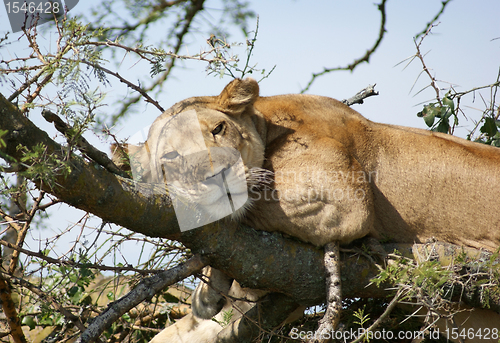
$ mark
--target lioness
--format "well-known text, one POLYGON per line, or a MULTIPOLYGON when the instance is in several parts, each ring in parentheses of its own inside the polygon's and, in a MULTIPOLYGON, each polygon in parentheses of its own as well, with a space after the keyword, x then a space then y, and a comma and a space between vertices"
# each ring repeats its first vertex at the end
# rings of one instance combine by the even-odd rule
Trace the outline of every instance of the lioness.
MULTIPOLYGON (((259 86, 254 79, 236 80, 229 83, 219 95, 190 98, 174 105, 153 122, 146 145, 132 150, 145 176, 158 180, 167 175, 162 165, 183 165, 184 152, 178 150, 184 141, 162 136, 164 120, 194 109, 197 116, 205 145, 209 150, 225 147, 236 149, 241 155, 248 186, 248 198, 240 209, 232 214, 246 224, 261 230, 282 232, 318 246, 336 241, 346 243, 367 235, 402 242, 422 242, 431 238, 456 244, 493 251, 500 246, 500 215, 497 192, 500 182, 500 149, 439 133, 372 122, 347 106, 331 98, 308 95, 284 95, 259 98, 259 86), (156 149, 152 157, 150 147, 156 149)), ((203 184, 203 207, 208 208, 227 195, 223 188, 203 184)), ((204 172, 198 173, 199 164, 192 164, 194 174, 202 175, 198 181, 209 180, 224 172, 229 166, 217 167, 205 162, 204 172)), ((190 187, 177 192, 174 187, 172 192, 189 202, 190 187)), ((214 314, 212 310, 206 311, 199 309, 194 313, 214 314)))
MULTIPOLYGON (((156 153, 158 160, 148 164, 148 155, 144 146, 133 151, 141 162, 146 174, 151 172, 151 166, 181 158, 178 147, 187 142, 179 138, 176 146, 158 143, 168 138, 160 136, 162 128, 155 125, 166 118, 195 109, 207 148, 230 147, 240 151, 249 187, 249 196, 243 210, 238 213, 243 222, 257 229, 282 232, 319 246, 335 240, 345 243, 369 234, 379 238, 387 238, 399 242, 422 242, 433 237, 439 240, 493 251, 500 246, 500 214, 496 189, 500 186, 500 149, 440 133, 372 122, 339 101, 326 97, 307 95, 287 95, 260 97, 258 83, 252 79, 236 79, 227 85, 220 95, 189 98, 176 104, 155 120, 149 133, 147 146, 160 146, 163 150, 156 153), (269 182, 267 171, 274 172, 273 187, 258 188, 259 184, 269 182)), ((215 196, 206 199, 207 205, 218 200, 215 196)))

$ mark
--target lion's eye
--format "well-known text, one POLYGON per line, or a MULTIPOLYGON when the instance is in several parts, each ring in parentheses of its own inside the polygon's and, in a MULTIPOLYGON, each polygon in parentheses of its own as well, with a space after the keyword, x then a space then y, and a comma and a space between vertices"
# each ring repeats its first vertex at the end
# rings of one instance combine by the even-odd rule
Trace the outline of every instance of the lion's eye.
POLYGON ((212 133, 214 136, 218 134, 222 131, 223 127, 223 123, 220 123, 216 128, 212 130, 212 133))
POLYGON ((178 155, 179 157, 179 153, 178 152, 174 150, 174 151, 169 152, 163 155, 162 157, 168 159, 175 159, 178 155))

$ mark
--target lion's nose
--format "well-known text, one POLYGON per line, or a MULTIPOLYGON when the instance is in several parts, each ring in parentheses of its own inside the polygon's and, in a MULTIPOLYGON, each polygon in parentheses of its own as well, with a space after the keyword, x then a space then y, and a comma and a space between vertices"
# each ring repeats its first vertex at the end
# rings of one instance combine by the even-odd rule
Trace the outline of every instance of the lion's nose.
POLYGON ((210 179, 212 179, 218 175, 225 173, 230 167, 231 166, 218 166, 214 171, 214 173, 210 172, 205 174, 205 180, 207 181, 210 179))

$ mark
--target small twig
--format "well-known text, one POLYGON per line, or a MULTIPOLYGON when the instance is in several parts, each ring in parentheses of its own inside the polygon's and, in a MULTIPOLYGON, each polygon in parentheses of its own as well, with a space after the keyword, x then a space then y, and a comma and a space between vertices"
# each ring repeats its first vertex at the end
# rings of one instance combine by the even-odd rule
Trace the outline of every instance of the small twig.
MULTIPOLYGON (((19 89, 18 89, 11 95, 8 98, 9 101, 12 102, 25 90, 32 84, 38 81, 39 77, 46 71, 47 67, 48 66, 38 66, 43 69, 38 72, 35 76, 28 81, 24 82, 19 89)), ((24 71, 28 70, 24 66, 22 69, 24 71)), ((18 69, 14 72, 19 73, 19 69, 18 69)))
MULTIPOLYGON (((23 279, 15 279, 16 283, 25 288, 26 288, 38 296, 43 300, 50 303, 54 308, 66 318, 66 320, 73 322, 81 331, 85 331, 85 326, 81 321, 79 317, 75 315, 60 304, 56 300, 56 299, 49 294, 33 284, 23 279)), ((0 272, 0 276, 4 273, 0 272)), ((101 341, 99 338, 98 340, 100 343, 101 341)))
POLYGON ((109 271, 120 272, 129 271, 144 275, 154 274, 160 272, 160 270, 154 269, 146 270, 138 269, 133 267, 127 266, 118 267, 95 264, 85 263, 79 263, 71 260, 65 259, 60 259, 54 258, 47 256, 40 252, 31 251, 20 247, 17 245, 7 242, 3 240, 0 240, 0 244, 12 250, 17 251, 26 255, 35 257, 52 264, 61 265, 69 265, 67 266, 86 268, 99 270, 104 271, 109 271))
POLYGON ((377 6, 381 14, 381 22, 379 31, 379 35, 376 41, 372 47, 361 57, 357 59, 350 64, 344 67, 330 68, 326 68, 321 72, 313 74, 311 79, 306 86, 300 93, 304 93, 308 91, 313 83, 316 79, 318 77, 334 71, 353 71, 357 66, 363 62, 367 62, 368 63, 371 56, 376 50, 380 44, 386 32, 385 28, 386 18, 385 6, 387 0, 381 0, 383 1, 379 4, 377 6))
POLYGON ((442 1, 442 6, 440 10, 431 21, 427 23, 425 29, 416 35, 415 38, 418 38, 423 35, 427 33, 428 31, 436 21, 438 21, 440 17, 444 12, 445 8, 451 1, 452 0, 446 0, 442 1))
MULTIPOLYGON (((104 153, 92 146, 85 138, 80 135, 76 138, 75 142, 80 151, 112 173, 116 174, 125 178, 130 178, 128 174, 118 168, 108 156, 104 153)), ((68 139, 74 139, 75 137, 71 137, 70 133, 71 131, 71 127, 55 114, 48 110, 43 110, 42 113, 43 117, 49 122, 53 122, 57 130, 65 135, 68 139)))
MULTIPOLYGON (((45 191, 40 191, 39 195, 28 214, 26 221, 20 231, 18 231, 18 235, 16 243, 17 246, 22 247, 25 238, 31 223, 35 215, 39 208, 40 203, 45 195, 45 191)), ((19 251, 14 249, 13 251, 8 271, 10 275, 14 274, 15 269, 17 265, 19 257, 19 251)))
POLYGON ((88 65, 96 69, 98 69, 104 72, 117 78, 121 82, 126 84, 130 88, 141 94, 145 99, 145 101, 152 104, 162 113, 166 110, 157 102, 157 101, 150 97, 148 93, 140 87, 127 80, 117 73, 95 63, 90 62, 85 60, 81 60, 80 62, 88 65))
POLYGON ((216 57, 208 57, 219 50, 219 48, 213 48, 199 53, 194 55, 180 55, 171 51, 167 52, 159 51, 153 51, 137 48, 129 47, 125 45, 115 42, 109 40, 105 42, 85 42, 80 45, 106 46, 111 47, 115 47, 123 49, 129 52, 133 52, 138 55, 142 59, 146 60, 149 62, 153 63, 156 61, 146 56, 149 55, 160 57, 169 57, 177 59, 186 60, 191 60, 202 61, 206 62, 210 64, 220 62, 220 63, 235 62, 235 59, 224 59, 216 57))
POLYGON ((98 338, 104 330, 105 330, 115 321, 125 313, 140 303, 144 300, 153 296, 159 291, 197 272, 207 264, 200 255, 195 255, 187 261, 175 267, 148 278, 144 279, 130 292, 125 296, 107 306, 109 307, 99 315, 88 327, 77 340, 76 343, 84 343, 91 342, 98 338))
MULTIPOLYGON (((176 35, 177 41, 174 46, 171 53, 178 54, 183 45, 185 36, 187 35, 195 17, 198 13, 204 9, 204 0, 191 0, 191 6, 187 7, 183 17, 184 18, 182 26, 176 35)), ((175 65, 176 58, 170 58, 170 60, 167 64, 163 73, 156 79, 153 82, 150 86, 145 88, 144 91, 148 92, 153 90, 157 87, 161 87, 170 75, 175 65)), ((127 99, 127 101, 123 103, 122 108, 115 114, 111 117, 111 124, 116 124, 117 121, 126 114, 129 107, 138 102, 142 97, 138 95, 127 99)))
POLYGON ((374 87, 377 85, 375 84, 368 86, 360 91, 355 95, 351 98, 340 101, 348 106, 350 106, 354 104, 363 104, 363 100, 371 96, 379 95, 379 92, 374 90, 374 87))
POLYGON ((440 98, 440 92, 439 87, 438 87, 436 78, 432 75, 429 69, 425 63, 423 55, 421 54, 420 47, 423 41, 430 33, 432 29, 433 28, 438 25, 431 24, 428 29, 422 37, 421 37, 419 42, 417 43, 416 39, 414 40, 417 52, 415 56, 420 60, 422 65, 423 71, 427 74, 431 81, 430 86, 435 90, 436 94, 436 99, 438 103, 442 106, 442 102, 440 98))
POLYGON ((378 327, 383 320, 388 316, 389 316, 392 311, 396 305, 397 305, 399 300, 402 296, 400 290, 395 296, 387 307, 383 314, 368 328, 364 331, 363 335, 362 335, 355 340, 350 343, 358 343, 364 341, 364 339, 369 332, 373 332, 374 329, 378 327))

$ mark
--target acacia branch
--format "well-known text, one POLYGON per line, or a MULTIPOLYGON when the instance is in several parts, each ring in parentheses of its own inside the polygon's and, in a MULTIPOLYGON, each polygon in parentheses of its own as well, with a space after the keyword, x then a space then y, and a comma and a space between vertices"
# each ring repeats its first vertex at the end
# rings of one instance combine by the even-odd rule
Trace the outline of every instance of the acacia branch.
POLYGON ((351 98, 340 101, 348 106, 350 106, 354 104, 363 104, 364 99, 365 99, 371 96, 379 95, 379 92, 374 90, 374 87, 377 85, 376 84, 370 85, 360 91, 355 95, 351 98))
POLYGON ((370 327, 365 330, 363 334, 353 341, 350 343, 357 343, 364 342, 367 337, 368 337, 369 333, 374 332, 374 331, 382 322, 385 318, 389 316, 392 311, 403 297, 402 291, 398 291, 397 293, 391 301, 384 312, 370 327))
MULTIPOLYGON (((132 25, 127 23, 122 26, 109 26, 108 29, 112 34, 112 36, 126 36, 130 32, 136 30, 140 26, 144 25, 146 26, 154 22, 164 15, 164 11, 168 9, 184 2, 186 2, 189 0, 176 0, 172 1, 158 0, 155 4, 151 4, 153 11, 149 13, 147 17, 142 19, 138 21, 132 25), (120 32, 113 32, 118 31, 120 32)), ((97 18, 96 23, 103 22, 106 15, 109 14, 103 11, 103 15, 97 18)), ((93 30, 97 30, 97 27, 89 26, 93 30)), ((110 8, 105 8, 111 12, 113 10, 110 8)))
MULTIPOLYGON (((172 54, 178 54, 184 42, 184 39, 190 28, 196 15, 203 10, 204 2, 206 0, 191 0, 191 7, 189 5, 184 16, 185 19, 184 24, 181 29, 177 34, 177 41, 172 51, 172 54)), ((176 59, 171 57, 166 66, 165 70, 150 86, 143 89, 143 91, 147 93, 162 85, 166 81, 174 67, 176 59)), ((140 95, 127 99, 127 100, 117 114, 113 115, 111 119, 111 124, 113 125, 128 112, 129 107, 136 103, 141 99, 140 95)))
MULTIPOLYGON (((127 178, 129 177, 124 171, 120 170, 106 154, 100 151, 93 146, 82 136, 78 135, 75 140, 75 142, 80 151, 87 155, 91 159, 98 163, 109 171, 113 173, 121 176, 127 178)), ((72 128, 54 113, 48 110, 42 110, 42 116, 49 122, 54 123, 55 128, 69 139, 73 139, 76 138, 72 136, 72 128)))
POLYGON ((439 18, 444 12, 445 9, 449 2, 450 4, 451 0, 445 0, 443 1, 442 2, 442 6, 438 13, 435 16, 431 21, 427 23, 425 29, 423 30, 415 36, 415 38, 419 38, 420 36, 425 35, 432 26, 439 18))
POLYGON ((23 254, 37 258, 47 262, 51 264, 60 265, 65 265, 73 267, 94 269, 102 271, 124 272, 127 271, 137 273, 143 275, 147 275, 160 272, 159 270, 151 269, 147 270, 134 268, 135 267, 125 266, 119 267, 102 265, 89 263, 79 263, 69 259, 54 258, 47 256, 40 252, 31 251, 20 247, 17 245, 7 242, 4 240, 0 240, 0 244, 8 248, 23 254))
MULTIPOLYGON (((30 211, 27 213, 27 217, 25 222, 22 228, 18 231, 18 235, 16 245, 21 247, 23 244, 27 233, 31 223, 36 213, 39 209, 40 202, 41 202, 45 194, 42 190, 39 195, 32 207, 30 211)), ((19 257, 19 251, 14 249, 8 270, 9 274, 13 274, 17 265, 19 257)))
MULTIPOLYGON (((80 317, 74 314, 63 306, 53 297, 49 294, 33 284, 23 279, 15 279, 15 282, 21 286, 29 290, 38 296, 42 300, 49 303, 60 313, 64 316, 66 320, 74 323, 81 331, 85 330, 85 325, 81 322, 80 317)), ((0 277, 6 274, 0 272, 0 277)), ((102 342, 101 339, 97 339, 98 342, 102 342)))
MULTIPOLYGON (((67 176, 58 175, 53 187, 33 181, 44 190, 55 195, 63 202, 94 214, 107 222, 112 222, 148 236, 167 238, 179 241, 196 253, 201 252, 208 257, 210 265, 222 270, 242 283, 245 287, 265 289, 285 293, 302 305, 312 305, 320 303, 325 299, 325 279, 323 263, 323 252, 308 244, 285 238, 279 234, 259 231, 230 222, 221 221, 212 223, 202 228, 181 232, 170 199, 164 195, 151 193, 151 189, 147 185, 134 183, 132 180, 119 177, 103 169, 98 169, 77 156, 70 159, 72 170, 67 176), (301 282, 289 282, 295 279, 301 282)), ((36 144, 44 144, 48 154, 63 154, 62 147, 49 138, 47 134, 30 122, 20 111, 0 95, 0 129, 9 131, 3 138, 7 144, 0 151, 18 161, 24 155, 16 147, 21 144, 31 151, 36 144)), ((342 269, 342 275, 351 280, 359 280, 359 275, 376 276, 379 270, 368 260, 356 257, 354 265, 342 269)), ((373 286, 366 288, 358 281, 344 283, 344 296, 373 297, 384 296, 385 292, 373 286)), ((469 301, 477 300, 478 294, 469 294, 469 301)), ((398 250, 404 249, 399 245, 398 250)))
POLYGON ((109 41, 103 42, 100 41, 96 42, 91 41, 80 44, 83 45, 106 46, 111 47, 116 47, 137 54, 140 58, 148 61, 149 62, 154 63, 157 61, 147 56, 150 55, 160 57, 170 57, 176 59, 189 60, 204 61, 210 64, 215 63, 222 63, 235 62, 235 59, 227 59, 216 57, 208 57, 221 49, 228 46, 227 42, 221 47, 212 47, 211 49, 192 55, 180 55, 176 53, 170 51, 166 52, 162 51, 156 51, 130 47, 117 42, 108 40, 109 41))
POLYGON ((114 322, 131 309, 139 304, 146 299, 151 298, 158 292, 171 285, 182 280, 195 273, 201 270, 206 264, 200 255, 196 255, 187 261, 175 267, 148 278, 144 279, 131 291, 127 295, 108 305, 107 309, 96 318, 92 322, 75 343, 87 343, 92 342, 96 339, 114 322))
POLYGON ((5 315, 8 324, 10 328, 10 334, 15 343, 27 343, 27 341, 22 330, 21 326, 21 322, 17 312, 15 304, 13 300, 12 295, 11 289, 8 281, 4 274, 0 272, 0 305, 5 315))
POLYGON ((304 89, 302 89, 300 93, 304 93, 308 91, 315 80, 319 77, 331 72, 338 71, 352 71, 360 64, 364 62, 368 63, 371 56, 376 50, 380 44, 384 36, 386 31, 385 27, 386 21, 386 15, 385 8, 387 0, 381 0, 383 1, 379 4, 377 6, 381 14, 381 22, 379 30, 379 34, 377 39, 372 47, 361 57, 355 60, 350 64, 346 66, 342 67, 330 68, 326 68, 321 72, 317 73, 313 73, 312 77, 304 89))
MULTIPOLYGON (((419 59, 422 65, 422 69, 427 75, 430 79, 431 81, 430 85, 434 90, 436 94, 436 99, 438 103, 442 106, 442 102, 440 98, 440 93, 439 86, 438 86, 436 78, 432 75, 424 60, 424 58, 420 50, 421 44, 422 44, 424 39, 429 35, 433 27, 434 27, 438 24, 435 25, 431 24, 423 36, 419 40, 418 44, 415 38, 414 43, 416 47, 417 52, 415 56, 415 57, 419 59)), ((415 84, 418 79, 418 77, 415 82, 415 84)), ((413 88, 413 86, 410 91, 410 93, 413 88)), ((417 94, 421 92, 419 90, 419 92, 417 94)))

